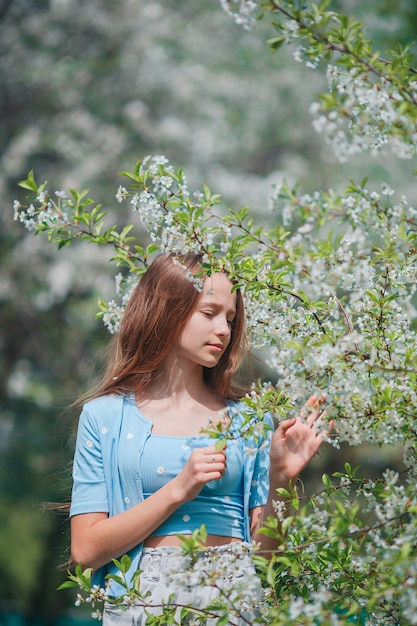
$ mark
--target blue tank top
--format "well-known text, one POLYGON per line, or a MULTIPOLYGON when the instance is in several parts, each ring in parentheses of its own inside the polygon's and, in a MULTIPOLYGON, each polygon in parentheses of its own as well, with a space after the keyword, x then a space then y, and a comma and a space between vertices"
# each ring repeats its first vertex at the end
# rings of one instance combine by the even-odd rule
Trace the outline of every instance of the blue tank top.
MULTIPOLYGON (((244 534, 243 485, 244 453, 237 441, 229 441, 226 448, 227 466, 225 476, 218 480, 213 480, 206 484, 196 498, 182 505, 164 522, 153 532, 152 536, 179 534, 189 534, 205 523, 208 534, 231 537, 243 540, 244 534)), ((159 435, 151 435, 147 440, 144 447, 141 460, 142 485, 145 499, 178 475, 185 465, 193 449, 213 445, 214 440, 206 436, 182 437, 159 435)))

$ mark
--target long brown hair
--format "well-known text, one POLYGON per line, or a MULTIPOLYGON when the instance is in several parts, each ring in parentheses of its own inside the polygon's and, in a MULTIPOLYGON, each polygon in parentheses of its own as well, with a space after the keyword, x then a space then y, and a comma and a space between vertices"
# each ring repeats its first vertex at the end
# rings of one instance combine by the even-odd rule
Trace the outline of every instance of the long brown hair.
MULTIPOLYGON (((138 396, 161 374, 163 362, 169 354, 195 307, 200 294, 190 277, 201 271, 201 255, 191 253, 177 257, 165 253, 157 256, 135 287, 125 310, 118 333, 115 338, 105 375, 96 395, 133 393, 138 396)), ((247 390, 236 383, 233 378, 249 351, 245 330, 244 307, 241 293, 238 288, 236 292, 236 314, 233 321, 230 343, 216 366, 212 368, 203 368, 204 380, 222 399, 239 399, 247 390)))

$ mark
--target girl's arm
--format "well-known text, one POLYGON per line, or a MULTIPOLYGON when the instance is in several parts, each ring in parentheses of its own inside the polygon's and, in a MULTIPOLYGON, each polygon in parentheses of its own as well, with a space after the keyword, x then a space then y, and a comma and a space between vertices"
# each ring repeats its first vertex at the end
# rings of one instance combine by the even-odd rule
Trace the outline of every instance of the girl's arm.
POLYGON ((183 470, 175 478, 144 501, 121 513, 109 518, 107 512, 93 512, 74 515, 71 520, 71 553, 74 562, 96 569, 127 552, 145 539, 180 506, 196 497, 207 482, 220 479, 226 471, 226 456, 224 451, 218 451, 214 445, 193 450, 183 470), (215 454, 215 462, 212 461, 215 454))
POLYGON ((278 540, 257 532, 265 520, 270 516, 277 516, 272 503, 284 499, 275 491, 279 488, 289 489, 291 485, 295 484, 300 473, 307 465, 317 452, 322 442, 322 435, 314 430, 314 425, 319 416, 323 414, 322 407, 325 400, 325 396, 318 397, 312 396, 307 403, 313 410, 305 422, 298 417, 282 422, 272 436, 270 451, 270 464, 269 477, 270 483, 268 497, 265 507, 257 507, 251 510, 251 526, 252 538, 256 543, 260 544, 261 550, 276 550, 279 546, 278 540))

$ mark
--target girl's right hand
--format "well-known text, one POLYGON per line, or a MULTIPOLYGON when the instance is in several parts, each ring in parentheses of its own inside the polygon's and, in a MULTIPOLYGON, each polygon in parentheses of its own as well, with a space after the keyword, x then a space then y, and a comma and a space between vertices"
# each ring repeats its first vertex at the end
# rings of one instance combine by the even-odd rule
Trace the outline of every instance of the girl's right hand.
POLYGON ((208 482, 221 479, 225 474, 227 465, 226 458, 226 446, 221 450, 216 450, 215 444, 207 447, 194 449, 183 469, 173 481, 176 485, 183 493, 182 500, 189 501, 196 497, 208 482))

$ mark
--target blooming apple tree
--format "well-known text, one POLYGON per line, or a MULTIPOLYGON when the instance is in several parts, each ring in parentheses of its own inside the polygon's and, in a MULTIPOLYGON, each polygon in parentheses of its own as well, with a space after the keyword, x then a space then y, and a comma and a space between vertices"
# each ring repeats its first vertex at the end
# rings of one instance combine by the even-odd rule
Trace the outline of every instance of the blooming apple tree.
MULTIPOLYGON (((60 247, 80 241, 113 249, 113 262, 119 267, 114 300, 102 302, 99 314, 111 333, 115 333, 131 290, 156 253, 202 252, 207 273, 217 269, 226 269, 245 295, 248 327, 254 349, 259 350, 276 376, 272 381, 259 383, 246 400, 261 420, 264 410, 272 410, 278 419, 303 404, 311 393, 327 393, 327 413, 336 424, 328 440, 333 446, 375 444, 375 449, 396 445, 403 453, 403 472, 386 468, 377 479, 361 475, 359 469, 342 462, 340 471, 322 477, 322 490, 309 497, 297 492, 297 486, 278 495, 287 499, 291 514, 286 516, 277 497, 276 516, 269 518, 263 532, 281 537, 281 547, 268 559, 260 552, 254 556, 265 586, 265 598, 248 623, 337 625, 354 623, 417 625, 417 498, 415 488, 417 473, 417 348, 415 294, 417 279, 417 207, 389 182, 374 184, 368 179, 347 181, 344 190, 317 191, 308 195, 285 182, 271 192, 270 203, 275 225, 266 229, 246 207, 235 211, 222 205, 221 198, 204 185, 197 192, 189 188, 185 173, 160 156, 148 156, 139 161, 132 171, 122 172, 127 181, 114 190, 117 202, 130 204, 133 222, 121 229, 107 221, 106 212, 83 191, 49 192, 46 183, 38 184, 32 172, 20 185, 30 193, 28 200, 14 202, 15 218, 36 234, 43 233, 60 247)), ((328 10, 328 2, 222 0, 221 4, 244 28, 253 28, 255 18, 270 19, 276 34, 268 42, 274 50, 291 44, 295 57, 313 70, 325 69, 329 88, 310 105, 314 127, 344 163, 362 151, 374 155, 387 149, 407 162, 416 154, 417 72, 410 47, 383 55, 374 50, 358 21, 328 10)), ((220 624, 231 623, 243 614, 244 590, 239 590, 205 612, 183 607, 197 624, 214 615, 220 624)), ((87 602, 102 602, 107 591, 91 588, 91 571, 77 568, 68 583, 87 591, 87 602)), ((139 602, 137 589, 127 586, 120 604, 139 602)), ((184 548, 190 552, 205 538, 197 532, 184 548)), ((118 561, 121 577, 128 568, 127 557, 118 561)), ((77 603, 86 601, 80 592, 77 603)), ((163 623, 151 617, 149 623, 163 623)))

